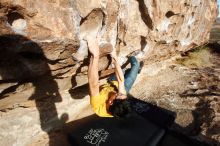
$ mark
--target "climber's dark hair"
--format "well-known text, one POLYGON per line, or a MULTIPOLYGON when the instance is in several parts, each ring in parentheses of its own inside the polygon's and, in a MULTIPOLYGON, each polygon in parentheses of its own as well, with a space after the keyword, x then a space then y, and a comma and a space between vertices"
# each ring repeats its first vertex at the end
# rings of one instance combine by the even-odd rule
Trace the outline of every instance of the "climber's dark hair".
POLYGON ((128 117, 130 114, 132 110, 131 105, 128 99, 115 99, 114 101, 113 99, 113 103, 109 108, 109 112, 115 117, 121 117, 119 118, 124 117, 128 117))

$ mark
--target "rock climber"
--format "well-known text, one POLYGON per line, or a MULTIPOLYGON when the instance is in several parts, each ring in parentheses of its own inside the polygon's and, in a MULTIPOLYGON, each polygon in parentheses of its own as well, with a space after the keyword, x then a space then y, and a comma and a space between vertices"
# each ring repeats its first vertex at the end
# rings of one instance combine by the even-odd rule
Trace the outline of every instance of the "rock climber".
POLYGON ((110 54, 113 63, 115 68, 115 75, 113 75, 109 78, 107 83, 99 87, 99 77, 98 73, 99 59, 99 37, 91 37, 87 39, 88 43, 89 51, 91 54, 89 67, 88 72, 88 77, 90 92, 90 102, 93 109, 96 114, 101 117, 125 117, 129 115, 131 111, 131 106, 127 97, 127 94, 131 88, 136 78, 139 71, 140 67, 139 63, 135 57, 133 56, 129 58, 131 66, 131 68, 125 71, 125 76, 119 64, 119 61, 116 52, 116 50, 113 46, 112 50, 113 50, 110 54))

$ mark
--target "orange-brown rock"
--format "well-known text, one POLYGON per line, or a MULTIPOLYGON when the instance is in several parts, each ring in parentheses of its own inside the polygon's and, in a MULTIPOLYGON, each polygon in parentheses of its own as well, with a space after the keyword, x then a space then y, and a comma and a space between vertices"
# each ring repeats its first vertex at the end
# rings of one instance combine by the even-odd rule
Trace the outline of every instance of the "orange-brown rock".
MULTIPOLYGON (((203 62, 194 61, 190 66, 176 63, 172 57, 180 55, 196 46, 202 45, 208 42, 211 28, 218 14, 216 0, 169 0, 43 0, 0 0, 0 123, 0 145, 8 146, 15 145, 19 146, 30 145, 51 145, 52 136, 50 132, 55 128, 61 127, 66 122, 84 117, 93 113, 89 105, 87 72, 89 61, 89 56, 86 38, 89 34, 94 37, 99 33, 101 37, 100 47, 101 51, 99 71, 102 78, 106 77, 113 72, 110 59, 106 54, 111 51, 111 46, 116 47, 121 65, 127 62, 127 57, 135 52, 137 58, 144 61, 145 65, 132 90, 131 95, 177 112, 177 123, 186 128, 185 132, 191 134, 197 130, 195 134, 201 134, 205 137, 219 142, 219 100, 217 96, 219 92, 219 69, 219 63, 216 61, 204 66, 203 62), (196 65, 195 70, 191 66, 196 65), (205 68, 209 68, 206 72, 205 68)), ((212 60, 218 60, 215 53, 212 60)), ((209 61, 206 56, 202 55, 205 61, 209 61)), ((106 81, 102 79, 101 84, 106 81)))
MULTIPOLYGON (((190 49, 194 46, 198 46, 207 42, 209 38, 209 34, 211 27, 217 16, 217 6, 216 1, 192 1, 182 0, 177 3, 173 0, 164 1, 158 0, 153 1, 139 0, 130 1, 126 0, 121 1, 115 0, 105 1, 107 0, 75 0, 71 1, 67 0, 63 1, 57 0, 47 0, 43 2, 32 0, 1 0, 0 5, 0 13, 1 35, 10 34, 18 34, 28 38, 40 46, 45 57, 51 61, 50 65, 51 69, 53 75, 66 76, 71 76, 73 72, 71 68, 75 63, 67 61, 73 55, 78 61, 82 61, 88 57, 88 50, 86 41, 83 41, 85 35, 95 35, 99 32, 103 38, 101 44, 110 43, 117 48, 121 57, 126 56, 134 51, 139 50, 139 57, 143 59, 148 63, 161 60, 190 49), (56 72, 52 71, 55 67, 56 72), (62 68, 68 68, 63 71, 62 68)), ((13 50, 18 52, 18 47, 13 50)), ((38 74, 36 70, 36 75, 38 74)))

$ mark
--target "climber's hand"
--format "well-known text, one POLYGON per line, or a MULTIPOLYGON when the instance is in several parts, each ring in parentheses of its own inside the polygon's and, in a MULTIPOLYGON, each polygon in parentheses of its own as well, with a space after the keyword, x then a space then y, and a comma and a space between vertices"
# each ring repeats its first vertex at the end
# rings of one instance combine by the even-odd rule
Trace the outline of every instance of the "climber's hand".
POLYGON ((98 57, 99 55, 99 42, 100 38, 98 35, 96 38, 92 37, 87 37, 88 44, 89 50, 89 51, 94 57, 98 57))

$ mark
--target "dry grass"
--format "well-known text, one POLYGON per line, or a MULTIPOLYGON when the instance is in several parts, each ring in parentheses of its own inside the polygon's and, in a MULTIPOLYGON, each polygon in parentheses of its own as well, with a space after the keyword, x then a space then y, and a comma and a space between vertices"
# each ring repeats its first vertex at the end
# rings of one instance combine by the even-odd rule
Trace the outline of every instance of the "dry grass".
POLYGON ((189 67, 199 67, 197 68, 203 67, 207 67, 212 66, 212 64, 210 60, 211 52, 209 47, 207 46, 201 46, 196 48, 195 48, 189 51, 182 55, 182 57, 177 59, 176 62, 179 64, 189 67))

